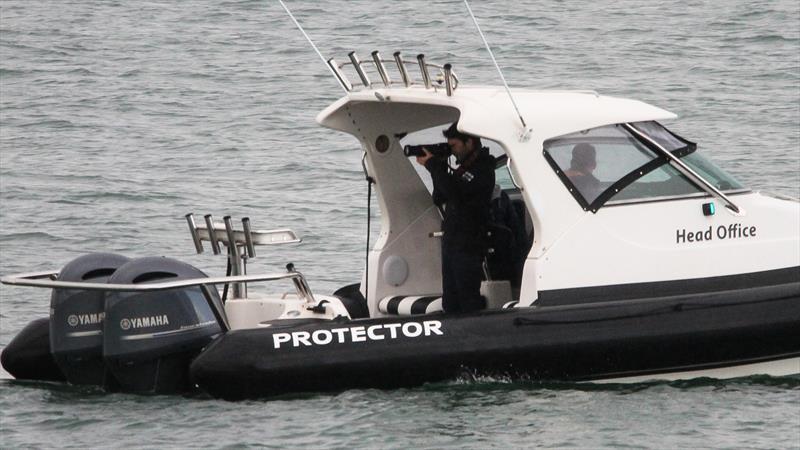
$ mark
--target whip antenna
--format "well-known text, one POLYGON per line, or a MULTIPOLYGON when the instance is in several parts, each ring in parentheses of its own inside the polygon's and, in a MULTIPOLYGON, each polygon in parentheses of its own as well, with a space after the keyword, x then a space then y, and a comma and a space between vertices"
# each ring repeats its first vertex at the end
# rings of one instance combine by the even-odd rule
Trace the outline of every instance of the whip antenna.
POLYGON ((467 0, 464 0, 465 5, 473 22, 475 25, 481 37, 492 60, 497 69, 503 83, 514 108, 523 126, 523 133, 521 136, 522 140, 527 140, 530 131, 515 102, 508 85, 499 65, 496 60, 490 47, 473 13, 467 0))
MULTIPOLYGON (((308 41, 325 65, 338 80, 338 75, 337 75, 316 46, 297 20, 282 0, 278 0, 278 1, 298 28, 308 41)), ((345 91, 346 94, 348 91, 342 84, 342 87, 345 91)))

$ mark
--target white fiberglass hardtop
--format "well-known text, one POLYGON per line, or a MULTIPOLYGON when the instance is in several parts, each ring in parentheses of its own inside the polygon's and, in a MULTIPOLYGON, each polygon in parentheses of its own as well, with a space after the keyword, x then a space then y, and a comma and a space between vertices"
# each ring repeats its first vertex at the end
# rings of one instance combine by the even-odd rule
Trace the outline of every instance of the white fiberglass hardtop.
MULTIPOLYGON (((414 133, 458 122, 458 129, 492 143, 501 157, 497 177, 511 182, 500 186, 522 210, 530 251, 525 259, 523 280, 509 291, 520 306, 533 304, 545 293, 561 292, 569 289, 702 278, 800 265, 800 252, 786 252, 786 248, 799 248, 800 210, 796 201, 781 200, 752 192, 696 153, 697 145, 667 130, 660 123, 677 115, 639 101, 600 95, 592 91, 543 91, 460 85, 456 88, 433 85, 429 88, 412 84, 350 91, 318 115, 320 125, 350 133, 360 141, 365 153, 365 168, 376 183, 382 222, 380 238, 370 252, 367 296, 371 315, 382 315, 378 303, 387 297, 436 295, 441 293, 439 231, 441 216, 414 161, 404 156, 403 145, 414 133), (568 177, 572 153, 580 142, 595 148, 597 187, 590 193, 568 177)), ((509 298, 489 302, 497 306, 509 298)))

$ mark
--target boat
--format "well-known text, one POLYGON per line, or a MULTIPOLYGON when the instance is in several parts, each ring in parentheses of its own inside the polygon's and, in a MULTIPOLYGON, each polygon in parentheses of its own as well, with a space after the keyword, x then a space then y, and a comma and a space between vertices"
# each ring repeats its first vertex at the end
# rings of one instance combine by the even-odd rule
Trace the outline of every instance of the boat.
POLYGON ((545 91, 464 84, 450 64, 434 64, 421 55, 407 61, 399 51, 386 60, 376 51, 364 62, 352 51, 344 64, 326 60, 345 95, 316 116, 320 126, 355 136, 363 148, 362 167, 370 189, 374 187, 381 214, 379 239, 368 249, 363 278, 328 295, 314 294, 302 273, 291 264, 276 273, 248 274, 247 261, 262 253, 261 246, 295 244, 301 240, 291 229, 253 230, 249 219, 217 221, 209 214, 198 225, 192 213, 185 216, 196 251, 226 255, 227 275, 210 276, 189 265, 165 256, 132 259, 108 253, 87 254, 67 263, 61 270, 3 276, 3 284, 51 289, 51 313, 22 330, 2 352, 2 366, 17 378, 102 386, 109 391, 171 393, 198 390, 223 399, 258 398, 297 392, 335 391, 353 388, 393 388, 452 379, 466 372, 524 379, 615 383, 712 377, 721 379, 753 375, 788 376, 800 374, 800 201, 751 190, 701 155, 697 144, 664 126, 677 115, 640 101, 602 95, 593 91, 545 91), (441 311, 441 211, 434 203, 425 176, 407 154, 410 146, 432 144, 451 123, 464 133, 480 137, 496 157, 496 182, 481 291, 487 307, 479 312, 452 314, 441 311), (573 173, 573 158, 589 145, 593 150, 592 184, 573 173), (270 293, 264 287, 282 281, 294 285, 290 293, 270 293))

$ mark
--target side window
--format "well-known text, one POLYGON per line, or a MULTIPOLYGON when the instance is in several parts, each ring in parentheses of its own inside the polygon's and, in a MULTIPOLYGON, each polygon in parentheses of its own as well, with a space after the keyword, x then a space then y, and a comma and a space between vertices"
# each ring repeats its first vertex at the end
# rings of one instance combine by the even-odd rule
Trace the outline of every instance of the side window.
POLYGON ((502 156, 497 158, 498 163, 495 172, 495 182, 501 189, 506 190, 513 190, 518 189, 513 180, 510 173, 508 166, 508 159, 502 156))
MULTIPOLYGON (((666 162, 665 158, 641 142, 620 125, 609 125, 566 135, 546 141, 544 145, 545 155, 566 186, 584 208, 588 209, 597 202, 611 204, 615 202, 669 196, 693 194, 704 192, 666 162)), ((655 122, 642 122, 644 130, 670 152, 686 152, 692 144, 672 134, 655 122)))
MULTIPOLYGON (((631 172, 657 159, 656 154, 634 138, 622 128, 615 125, 611 125, 570 134, 545 142, 545 152, 553 160, 569 189, 583 200, 584 206, 590 205, 607 189, 631 172)), ((656 176, 654 180, 658 180, 663 177, 656 176)))

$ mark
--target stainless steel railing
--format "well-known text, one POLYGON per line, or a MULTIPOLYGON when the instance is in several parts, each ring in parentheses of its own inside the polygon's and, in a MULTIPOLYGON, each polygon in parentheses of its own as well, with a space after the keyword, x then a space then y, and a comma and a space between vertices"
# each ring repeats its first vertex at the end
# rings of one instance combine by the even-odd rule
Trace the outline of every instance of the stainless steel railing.
POLYGON ((283 280, 290 279, 295 286, 299 298, 305 299, 307 303, 316 303, 312 293, 302 273, 295 270, 293 266, 289 265, 286 273, 279 273, 252 275, 244 275, 198 278, 142 284, 122 284, 62 281, 56 280, 60 272, 55 271, 47 271, 8 275, 0 278, 0 283, 9 285, 56 289, 67 289, 101 291, 149 292, 183 288, 195 286, 204 286, 220 284, 283 280))
POLYGON ((420 84, 426 89, 435 89, 444 88, 448 96, 452 96, 454 90, 458 87, 459 79, 452 69, 450 64, 440 65, 427 62, 423 53, 416 56, 416 61, 405 61, 399 51, 394 53, 392 59, 382 59, 378 51, 371 52, 371 60, 361 61, 354 50, 348 53, 349 62, 337 63, 333 57, 326 61, 342 87, 348 92, 355 90, 354 86, 342 70, 349 66, 354 70, 364 88, 372 90, 375 86, 368 73, 368 68, 376 73, 384 87, 389 88, 395 86, 409 87, 420 84), (416 82, 411 76, 408 69, 417 66, 420 72, 420 81, 416 82), (395 67, 400 81, 393 79, 386 67, 395 67))
MULTIPOLYGON (((220 243, 227 248, 231 278, 247 274, 247 262, 256 256, 255 245, 270 245, 302 242, 293 231, 287 229, 269 230, 252 230, 251 223, 248 217, 242 218, 242 230, 234 229, 232 218, 228 216, 223 217, 223 225, 215 224, 211 214, 204 215, 205 226, 195 224, 194 215, 190 213, 185 216, 197 253, 204 253, 202 241, 210 241, 213 254, 221 254, 220 243)), ((232 291, 233 298, 247 298, 247 284, 233 280, 229 281, 232 291)))

